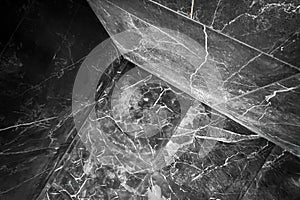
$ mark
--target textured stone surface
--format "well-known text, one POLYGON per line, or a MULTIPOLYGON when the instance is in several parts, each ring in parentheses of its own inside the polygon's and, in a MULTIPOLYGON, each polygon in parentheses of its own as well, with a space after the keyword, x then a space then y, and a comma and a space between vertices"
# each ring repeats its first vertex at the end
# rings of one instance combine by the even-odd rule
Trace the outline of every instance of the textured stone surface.
POLYGON ((1 50, 0 93, 1 97, 0 128, 0 200, 27 199, 53 200, 62 199, 207 199, 238 199, 295 200, 300 197, 300 184, 299 131, 299 1, 206 1, 202 0, 188 1, 93 0, 88 3, 84 1, 21 1, 17 4, 3 3, 2 21, 6 29, 0 43, 1 50), (115 43, 107 46, 104 54, 99 53, 99 44, 111 35, 115 43), (132 29, 130 33, 118 38, 115 34, 132 29), (122 57, 117 57, 123 52, 128 52, 122 57), (78 77, 83 71, 86 76, 78 77))

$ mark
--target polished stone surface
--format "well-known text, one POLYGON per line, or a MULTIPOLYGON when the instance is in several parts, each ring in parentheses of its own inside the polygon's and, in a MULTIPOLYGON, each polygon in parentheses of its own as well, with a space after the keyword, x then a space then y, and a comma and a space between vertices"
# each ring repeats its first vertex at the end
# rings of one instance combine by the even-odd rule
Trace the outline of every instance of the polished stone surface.
POLYGON ((86 2, 58 1, 24 1, 14 5, 10 0, 0 6, 3 10, 1 20, 3 26, 2 30, 7 36, 1 36, 1 70, 0 74, 1 100, 0 157, 0 200, 25 199, 35 199, 39 194, 56 166, 76 136, 71 111, 72 88, 76 73, 82 61, 92 48, 109 36, 105 31, 86 2), (13 4, 16 8, 10 9, 13 4), (5 24, 10 24, 6 29, 5 24))
POLYGON ((178 1, 166 0, 154 0, 154 1, 179 13, 190 17, 194 20, 206 25, 217 31, 240 41, 257 49, 288 62, 288 63, 299 66, 299 56, 300 51, 299 46, 300 0, 269 0, 265 1, 257 0, 195 0, 193 4, 191 0, 178 1))
POLYGON ((299 127, 300 123, 299 72, 299 1, 186 1, 94 0, 89 2, 81 1, 21 1, 17 4, 3 3, 8 14, 3 14, 1 19, 7 28, 0 42, 1 50, 0 177, 0 199, 38 199, 42 200, 73 199, 237 199, 296 200, 300 198, 300 142, 299 127), (99 45, 111 35, 114 41, 103 47, 99 45), (8 24, 7 17, 14 19, 8 24))
POLYGON ((184 18, 154 4, 140 1, 141 5, 128 1, 116 2, 119 4, 114 7, 114 3, 97 2, 92 1, 92 7, 110 34, 114 35, 128 29, 136 30, 136 35, 132 36, 132 43, 128 44, 128 40, 115 39, 118 47, 122 51, 133 50, 125 57, 139 64, 141 67, 195 98, 211 106, 226 116, 241 124, 256 133, 287 149, 295 154, 299 155, 300 136, 298 132, 298 127, 300 123, 299 108, 299 71, 298 67, 284 62, 259 51, 218 33, 213 30, 184 18), (173 34, 163 28, 175 30, 173 34), (134 10, 134 15, 125 10, 134 10), (152 53, 152 48, 160 49, 152 53), (102 10, 111 14, 107 16, 102 10), (164 16, 158 15, 164 11, 164 16), (176 56, 168 54, 176 54, 176 56))

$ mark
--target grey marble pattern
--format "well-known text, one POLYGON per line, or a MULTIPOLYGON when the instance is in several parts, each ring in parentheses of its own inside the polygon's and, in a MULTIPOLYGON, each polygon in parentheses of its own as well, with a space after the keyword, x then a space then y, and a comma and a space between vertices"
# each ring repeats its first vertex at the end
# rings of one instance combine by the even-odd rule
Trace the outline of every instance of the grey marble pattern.
POLYGON ((1 43, 1 85, 1 100, 0 157, 0 199, 8 200, 15 199, 35 199, 39 194, 59 161, 66 151, 76 135, 70 107, 71 105, 72 85, 81 62, 91 49, 100 42, 108 37, 101 25, 97 26, 97 19, 85 2, 57 1, 21 1, 17 4, 10 2, 3 3, 1 22, 3 21, 3 32, 9 35, 1 43), (4 13, 13 13, 6 4, 15 4, 17 15, 11 16, 4 13), (18 21, 13 29, 4 26, 10 19, 18 21), (88 37, 92 37, 90 41, 84 40, 88 37))
MULTIPOLYGON (((145 18, 146 10, 136 11, 134 16, 118 6, 114 8, 112 3, 94 3, 95 11, 99 18, 105 26, 110 34, 116 34, 128 29, 147 28, 145 32, 139 31, 136 40, 148 36, 146 31, 152 30, 152 24, 159 27, 174 29, 193 38, 200 45, 193 47, 193 43, 185 42, 184 36, 176 36, 165 34, 163 29, 160 31, 154 28, 153 31, 158 35, 156 39, 165 36, 166 38, 170 37, 172 40, 167 47, 171 49, 176 45, 175 53, 184 52, 186 59, 195 66, 182 67, 181 63, 175 62, 164 66, 163 61, 157 68, 155 65, 156 60, 152 61, 152 57, 147 58, 148 54, 144 52, 143 44, 140 45, 132 57, 126 57, 133 60, 143 67, 145 59, 153 65, 148 65, 144 68, 159 77, 199 100, 204 101, 223 114, 245 126, 260 135, 286 148, 298 155, 299 147, 299 142, 298 126, 300 118, 297 113, 299 102, 297 97, 299 93, 299 70, 296 66, 280 61, 256 50, 207 28, 189 21, 182 17, 182 23, 174 25, 179 19, 174 17, 175 13, 170 12, 151 3, 143 3, 145 9, 153 9, 150 15, 145 18), (196 79, 202 76, 209 77, 210 81, 215 82, 219 81, 218 85, 214 86, 212 91, 200 81, 196 79), (185 52, 186 45, 192 46, 190 51, 198 56, 193 57, 185 52), (217 71, 218 75, 217 80, 209 76, 213 73, 212 69, 217 71), (166 13, 165 16, 159 16, 152 14, 155 12, 162 12, 163 9, 166 13), (99 11, 102 9, 113 14, 108 16, 99 11), (219 100, 223 97, 225 101, 219 100), (198 70, 199 65, 202 70, 198 70), (280 103, 280 110, 278 107, 280 103)), ((135 8, 135 4, 123 1, 119 6, 135 8)), ((124 48, 120 43, 119 48, 124 48)))
POLYGON ((1 41, 0 99, 1 103, 0 122, 0 200, 25 199, 53 200, 78 199, 164 199, 250 200, 254 199, 277 200, 296 200, 300 198, 300 140, 299 127, 300 123, 299 56, 299 1, 272 1, 186 0, 182 1, 160 0, 155 1, 131 0, 91 0, 87 1, 21 1, 17 4, 3 2, 2 22, 6 29, 1 41), (110 36, 113 42, 103 48, 100 44, 110 36))
MULTIPOLYGON (((299 61, 297 58, 299 54, 299 40, 300 6, 300 2, 296 0, 286 1, 277 0, 273 1, 262 1, 258 0, 248 1, 215 0, 211 1, 199 0, 195 0, 193 4, 192 1, 184 1, 188 11, 186 15, 212 28, 213 29, 258 49, 271 55, 277 57, 294 65, 299 65, 299 61)), ((182 4, 174 1, 157 0, 156 2, 173 10, 178 12, 182 8, 182 4)))

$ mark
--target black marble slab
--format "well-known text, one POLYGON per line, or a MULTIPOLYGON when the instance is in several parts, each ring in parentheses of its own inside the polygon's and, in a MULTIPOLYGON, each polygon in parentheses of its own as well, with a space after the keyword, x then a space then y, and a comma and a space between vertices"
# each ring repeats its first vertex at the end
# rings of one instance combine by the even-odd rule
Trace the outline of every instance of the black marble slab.
POLYGON ((71 110, 72 87, 78 69, 85 56, 100 42, 108 37, 106 32, 101 25, 86 2, 58 1, 18 1, 12 2, 7 0, 5 5, 1 3, 2 14, 1 21, 5 21, 1 29, 6 35, 1 36, 1 70, 0 74, 1 100, 0 157, 0 200, 25 199, 35 199, 39 194, 59 161, 66 151, 76 135, 71 110), (16 8, 10 10, 10 5, 16 8))
POLYGON ((197 99, 205 102, 223 114, 258 134, 287 149, 297 155, 299 154, 299 139, 298 126, 300 122, 299 111, 299 69, 295 66, 271 57, 237 41, 233 40, 206 27, 178 15, 150 2, 136 1, 109 2, 103 1, 91 1, 91 5, 98 17, 110 34, 114 35, 130 29, 135 30, 138 36, 134 36, 132 47, 127 44, 116 38, 117 46, 125 52, 134 48, 134 53, 125 57, 138 63, 141 67, 197 99), (162 48, 176 49, 172 53, 179 54, 190 62, 191 66, 181 67, 187 63, 177 63, 181 61, 170 62, 169 60, 161 62, 158 67, 156 58, 160 52, 156 54, 144 50, 147 46, 154 47, 159 46, 161 42, 162 48), (166 37, 162 41, 154 44, 146 39, 151 36, 153 30, 153 41, 166 37), (163 28, 173 29, 175 33, 170 33, 163 28), (200 77, 208 77, 204 82, 200 77), (185 35, 176 34, 177 31, 185 35), (100 11, 105 10, 108 14, 100 11), (187 39, 187 35, 192 38, 187 39))
POLYGON ((247 1, 233 0, 188 0, 184 1, 162 0, 154 0, 154 1, 179 13, 185 15, 210 27, 215 30, 231 37, 271 55, 297 66, 300 65, 298 58, 300 53, 299 48, 300 0, 272 0, 268 1, 252 0, 247 1))
MULTIPOLYGON (((0 84, 1 88, 0 167, 0 200, 23 199, 55 200, 60 199, 205 199, 237 199, 296 200, 300 198, 300 162, 298 150, 299 82, 298 42, 297 24, 299 8, 297 2, 237 1, 126 1, 102 0, 89 2, 92 8, 84 1, 27 1, 19 5, 6 2, 7 11, 13 18, 6 31, 7 36, 1 38, 1 59, 0 84), (117 110, 123 108, 119 98, 129 91, 126 86, 136 88, 145 93, 143 102, 137 102, 144 109, 130 109, 132 119, 136 118, 143 122, 149 120, 140 116, 153 117, 152 113, 161 109, 153 106, 152 98, 161 93, 158 105, 162 107, 161 122, 170 122, 161 133, 157 128, 157 119, 154 114, 155 125, 142 125, 145 131, 135 139, 136 126, 128 127, 117 119, 127 117, 117 110), (223 99, 222 95, 214 97, 197 74, 194 87, 204 89, 204 97, 184 87, 185 79, 172 71, 189 76, 194 66, 202 62, 205 70, 212 68, 217 70, 223 90, 219 90, 214 84, 210 86, 216 91, 223 91, 228 99, 225 106, 214 101, 223 99), (100 44, 110 36, 129 29, 142 31, 134 36, 113 37, 116 42, 123 38, 131 48, 145 36, 154 39, 154 43, 147 41, 143 45, 158 45, 158 51, 142 51, 140 47, 133 53, 118 57, 124 50, 124 46, 109 43, 104 52, 100 44), (258 16, 256 20, 264 18, 261 23, 268 22, 275 26, 288 19, 286 26, 275 29, 266 27, 246 38, 239 35, 243 24, 250 30, 252 24, 238 21, 254 14, 258 16), (153 64, 159 62, 162 68, 149 67, 142 58, 153 57, 147 61, 153 64), (237 18, 222 31, 218 28, 237 18), (82 69, 87 70, 88 76, 80 77, 82 69), (163 28, 173 29, 165 37, 163 28), (181 115, 181 122, 176 125, 178 117, 171 112, 181 115), (74 100, 74 94, 85 94, 74 100), (144 84, 135 84, 145 78, 144 84), (165 111, 163 105, 173 108, 165 111), (103 65, 106 61, 110 64, 107 68, 103 65), (159 46, 161 42, 166 42, 166 46, 159 46), (74 111, 74 105, 82 109, 74 111), (139 111, 147 113, 141 116, 139 111), (165 133, 168 137, 159 136, 165 133)), ((215 71, 198 71, 208 76, 215 71)))

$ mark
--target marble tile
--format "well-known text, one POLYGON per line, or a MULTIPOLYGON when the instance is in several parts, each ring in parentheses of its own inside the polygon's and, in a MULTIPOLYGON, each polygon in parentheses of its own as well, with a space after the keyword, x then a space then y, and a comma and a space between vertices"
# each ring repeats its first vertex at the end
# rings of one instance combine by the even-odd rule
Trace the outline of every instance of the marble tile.
POLYGON ((153 1, 133 0, 111 0, 67 1, 25 1, 18 4, 4 3, 9 15, 3 14, 2 21, 7 24, 6 36, 1 38, 0 103, 0 200, 25 199, 53 200, 62 199, 169 199, 246 200, 250 199, 287 200, 300 198, 299 187, 300 174, 299 97, 299 1, 255 1, 195 0, 185 1, 157 0, 153 1), (114 42, 105 46, 98 45, 110 36, 114 42), (5 16, 12 18, 11 22, 5 21, 5 16))
MULTIPOLYGON (((191 18, 210 27, 215 30, 223 33, 273 56, 277 57, 294 65, 299 66, 299 62, 295 61, 298 59, 292 61, 288 59, 290 52, 283 51, 281 47, 288 43, 290 48, 297 49, 299 45, 296 40, 292 39, 299 31, 300 16, 299 12, 300 1, 284 1, 280 0, 270 1, 247 1, 215 0, 211 1, 201 0, 194 0, 194 4, 192 0, 189 2, 190 8, 193 4, 192 14, 191 18), (279 51, 279 55, 274 53, 274 51, 279 51)), ((175 1, 169 1, 161 0, 156 2, 177 12, 182 5, 175 1)))
MULTIPOLYGON (((114 3, 92 1, 91 4, 95 12, 110 34, 116 34, 129 29, 147 28, 145 32, 137 31, 138 36, 136 40, 148 36, 152 30, 156 38, 164 37, 173 39, 166 48, 172 49, 176 43, 176 50, 178 54, 183 52, 192 65, 183 67, 177 61, 173 63, 161 63, 158 70, 155 59, 145 57, 150 54, 144 51, 143 44, 139 46, 134 46, 136 53, 132 55, 126 55, 128 59, 133 60, 143 68, 197 99, 205 102, 223 114, 258 134, 270 140, 296 154, 299 152, 299 135, 297 129, 299 122, 297 97, 299 88, 299 68, 281 61, 212 30, 202 26, 152 3, 139 1, 143 6, 124 1, 113 8, 114 3), (195 42, 185 41, 185 35, 179 35, 166 34, 165 27, 190 36, 195 42), (204 76, 210 79, 213 90, 198 79, 204 76), (193 57, 184 51, 187 45, 191 46, 190 51, 198 56, 193 57), (126 11, 127 6, 135 10, 134 15, 126 11), (99 11, 103 10, 113 14, 107 15, 99 11), (152 64, 145 65, 145 59, 152 64), (165 14, 157 16, 155 12, 165 14), (162 27, 156 28, 151 25, 162 27), (196 41, 198 46, 194 47, 196 41), (192 52, 195 48, 198 51, 192 52), (203 67, 198 70, 198 66, 203 67), (211 76, 212 72, 215 77, 211 76), (287 103, 278 105, 283 102, 287 103)), ((147 45, 154 46, 150 41, 147 45)), ((120 43, 119 48, 125 49, 120 43)), ((159 52, 153 55, 158 56, 159 52)), ((160 44, 155 43, 156 47, 160 44)))
POLYGON ((45 194, 41 199, 66 199, 77 198, 106 199, 113 198, 128 199, 132 198, 143 199, 147 199, 147 188, 151 183, 151 179, 156 180, 156 184, 163 188, 162 193, 165 198, 178 199, 195 199, 198 197, 205 199, 212 197, 227 199, 235 199, 244 194, 241 189, 247 190, 256 174, 256 172, 261 168, 274 146, 263 139, 259 139, 255 141, 248 141, 237 143, 233 146, 232 144, 218 143, 207 157, 199 159, 199 153, 203 151, 200 140, 196 142, 179 158, 171 165, 164 168, 160 171, 160 175, 157 173, 148 174, 144 172, 130 173, 126 171, 119 169, 112 165, 101 165, 91 159, 90 154, 82 143, 78 142, 77 146, 65 158, 63 167, 59 167, 55 173, 53 182, 46 187, 45 194), (256 152, 256 155, 250 155, 256 152))
MULTIPOLYGON (((107 124, 103 124, 97 129, 92 128, 98 126, 94 121, 87 119, 79 134, 80 139, 73 150, 67 153, 61 164, 56 169, 51 182, 46 186, 44 195, 40 199, 72 199, 88 198, 95 199, 99 198, 106 199, 116 198, 125 199, 145 199, 149 198, 148 188, 152 181, 162 189, 163 198, 180 199, 188 198, 192 199, 201 196, 205 199, 214 196, 231 199, 243 194, 240 190, 248 186, 262 166, 275 145, 270 143, 230 120, 226 119, 223 125, 224 131, 227 131, 228 135, 207 135, 207 129, 196 131, 194 143, 180 148, 170 165, 157 165, 153 162, 160 170, 154 171, 143 163, 134 161, 133 155, 129 156, 131 150, 130 143, 123 144, 128 140, 119 132, 115 135, 108 130, 104 130, 107 124), (124 166, 132 160, 135 167, 139 166, 142 170, 129 170, 124 166), (211 191, 203 189, 207 187, 203 183, 211 184, 211 191), (224 194, 216 196, 216 192, 223 192, 224 194), (101 136, 100 130, 108 136, 101 136), (119 151, 123 152, 119 155, 115 155, 119 151)), ((138 67, 125 60, 111 65, 112 69, 108 69, 100 81, 99 95, 95 95, 100 99, 106 98, 107 105, 99 102, 96 108, 97 115, 100 119, 96 121, 99 125, 104 118, 106 111, 109 107, 110 98, 117 98, 105 94, 115 93, 108 90, 114 90, 106 80, 110 77, 112 82, 116 81, 117 88, 123 88, 115 76, 121 75, 120 81, 125 77, 147 77, 147 72, 139 71, 128 73, 138 67)), ((199 113, 200 121, 194 120, 192 129, 204 125, 211 119, 216 120, 216 116, 220 115, 208 108, 199 105, 195 108, 202 109, 210 114, 199 113)), ((173 134, 170 141, 178 144, 184 141, 180 136, 176 138, 173 134)), ((135 144, 136 149, 134 153, 143 156, 143 152, 136 152, 139 145, 135 144)), ((97 62, 97 55, 92 54, 93 59, 87 58, 97 62)), ((214 121, 212 125, 217 128, 218 124, 214 121)), ((183 102, 179 100, 181 108, 183 102)), ((167 144, 164 148, 170 148, 167 144)), ((133 142, 138 141, 131 138, 133 142)))
MULTIPOLYGON (((112 36, 123 32, 129 29, 136 34, 130 38, 123 40, 116 37, 114 41, 121 52, 131 52, 124 55, 124 57, 149 72, 198 100, 204 102, 232 120, 246 127, 250 130, 297 155, 299 150, 297 127, 300 122, 290 120, 298 120, 297 111, 297 102, 299 70, 296 66, 282 61, 231 37, 221 34, 213 29, 178 15, 152 2, 138 1, 114 1, 89 1, 94 11, 108 32, 112 36), (220 72, 221 85, 225 91, 226 101, 220 103, 220 97, 216 93, 218 86, 211 94, 204 85, 201 76, 211 77, 213 66, 220 72), (175 56, 167 53, 162 49, 185 56, 186 62, 175 56), (193 39, 186 37, 179 33, 184 33, 193 39), (200 72, 195 66, 202 67, 200 72), (193 92, 201 89, 200 94, 193 92), (159 50, 152 51, 151 46, 159 50), (198 56, 193 56, 190 52, 198 56), (154 40, 154 44, 150 43, 154 40), (149 47, 151 51, 147 51, 149 47)), ((185 167, 180 168, 180 159, 184 158, 185 153, 179 155, 178 160, 172 160, 175 166, 175 172, 168 176, 170 169, 165 174, 163 170, 159 171, 160 165, 156 166, 155 160, 150 162, 154 162, 154 175, 158 171, 165 180, 166 184, 157 185, 164 198, 181 199, 195 199, 199 197, 206 199, 242 199, 273 150, 275 145, 263 139, 259 140, 246 139, 246 141, 225 141, 221 131, 215 136, 223 144, 215 143, 205 156, 192 161, 188 159, 182 162, 185 167), (236 156, 240 158, 232 165, 227 162, 236 156), (237 150, 230 145, 230 150, 226 148, 228 144, 234 143, 237 150), (198 166, 197 162, 205 162, 198 166), (250 151, 244 152, 243 147, 250 151), (222 164, 217 162, 224 159, 222 164), (251 151, 250 146, 256 148, 251 151), (205 167, 206 163, 211 166, 205 167), (213 161, 216 157, 218 161, 213 161)), ((131 163, 136 162, 133 172, 150 168, 137 161, 132 161, 122 153, 122 155, 112 153, 121 151, 122 146, 110 151, 104 136, 103 145, 99 146, 93 143, 98 135, 105 131, 101 129, 93 131, 89 129, 83 129, 81 136, 86 146, 93 152, 96 159, 95 163, 104 163, 117 169, 122 169, 131 163), (88 142, 87 137, 91 137, 88 142)), ((136 196, 146 196, 137 198, 148 198, 152 195, 151 191, 140 191, 144 186, 139 185, 131 192, 136 196)), ((196 132, 195 138, 207 139, 207 132, 196 132)), ((190 153, 191 146, 187 147, 183 145, 181 151, 190 153)), ((182 138, 172 143, 180 144, 188 138, 182 138)), ((198 146, 209 149, 209 144, 202 143, 198 146)), ((98 66, 97 62, 87 63, 87 66, 98 66)), ((119 146, 121 142, 116 138, 113 144, 119 146)), ((119 195, 119 189, 114 189, 115 195, 119 195)), ((101 67, 94 72, 105 71, 101 67)), ((168 164, 168 158, 164 157, 164 161, 168 164)), ((199 156, 203 150, 194 154, 199 156)), ((231 131, 231 135, 239 134, 231 131)), ((122 180, 127 179, 120 175, 122 180)), ((122 186, 126 188, 126 182, 122 186)), ((193 141, 196 146, 197 141, 193 141)), ((278 199, 282 196, 278 195, 278 199)))
POLYGON ((241 199, 245 200, 246 199, 295 199, 299 198, 299 160, 295 160, 294 157, 278 148, 274 148, 258 174, 249 187, 247 191, 241 199))
MULTIPOLYGON (((72 1, 34 1, 21 22, 13 33, 7 30, 11 38, 1 57, 1 95, 0 162, 1 174, 0 199, 33 199, 37 197, 47 181, 55 166, 60 160, 76 135, 71 112, 72 84, 76 76, 76 72, 87 53, 97 44, 108 37, 106 32, 99 23, 86 2, 73 3, 72 1), (94 37, 90 40, 85 40, 86 37, 94 37)), ((24 4, 18 9, 22 9, 28 5, 24 4)))

